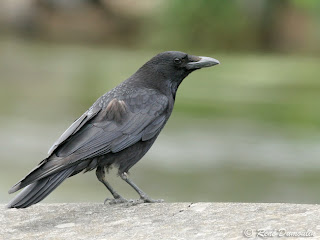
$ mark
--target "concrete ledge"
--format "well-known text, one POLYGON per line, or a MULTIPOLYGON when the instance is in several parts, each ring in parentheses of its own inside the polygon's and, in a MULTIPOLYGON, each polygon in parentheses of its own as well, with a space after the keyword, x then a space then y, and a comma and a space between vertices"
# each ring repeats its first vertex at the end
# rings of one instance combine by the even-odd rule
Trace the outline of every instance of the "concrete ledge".
POLYGON ((259 234, 268 234, 267 238, 275 239, 283 234, 287 234, 281 239, 300 239, 307 235, 306 239, 320 239, 320 205, 281 204, 273 203, 269 204, 251 203, 174 203, 142 204, 135 206, 118 205, 114 206, 92 203, 73 203, 71 204, 38 204, 26 209, 5 209, 3 204, 0 216, 0 236, 6 239, 110 239, 114 240, 141 239, 248 239, 259 238, 259 234), (293 237, 293 233, 300 236, 293 237))

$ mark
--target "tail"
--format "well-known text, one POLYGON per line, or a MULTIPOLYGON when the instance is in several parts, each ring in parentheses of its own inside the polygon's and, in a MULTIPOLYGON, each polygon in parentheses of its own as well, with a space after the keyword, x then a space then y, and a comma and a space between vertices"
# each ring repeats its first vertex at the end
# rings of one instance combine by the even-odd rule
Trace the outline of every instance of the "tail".
POLYGON ((76 165, 69 168, 65 169, 46 177, 40 179, 32 183, 26 187, 17 195, 13 198, 9 204, 8 202, 7 208, 25 208, 37 203, 42 200, 47 196, 59 185, 75 171, 76 165))

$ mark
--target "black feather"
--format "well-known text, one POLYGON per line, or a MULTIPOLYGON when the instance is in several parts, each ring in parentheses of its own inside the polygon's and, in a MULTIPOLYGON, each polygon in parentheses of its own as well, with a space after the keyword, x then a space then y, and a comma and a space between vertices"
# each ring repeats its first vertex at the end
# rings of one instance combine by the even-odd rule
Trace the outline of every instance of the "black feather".
POLYGON ((66 169, 60 172, 54 174, 45 178, 39 180, 31 184, 22 191, 16 196, 11 201, 7 206, 9 208, 25 208, 30 206, 42 200, 50 193, 68 177, 72 174, 76 166, 74 166, 74 167, 66 169))

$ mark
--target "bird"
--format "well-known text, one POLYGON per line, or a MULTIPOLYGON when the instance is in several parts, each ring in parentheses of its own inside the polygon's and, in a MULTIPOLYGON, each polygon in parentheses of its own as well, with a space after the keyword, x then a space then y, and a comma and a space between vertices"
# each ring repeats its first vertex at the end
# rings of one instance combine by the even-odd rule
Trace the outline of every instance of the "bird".
POLYGON ((86 172, 96 169, 97 178, 109 191, 114 198, 104 200, 112 204, 125 203, 129 201, 123 197, 110 185, 105 176, 108 169, 115 166, 118 170, 118 175, 136 191, 140 197, 136 202, 147 203, 159 202, 163 200, 156 200, 151 198, 136 185, 128 176, 129 169, 134 165, 148 152, 171 115, 174 105, 178 88, 181 83, 190 73, 201 68, 214 66, 221 63, 216 59, 202 56, 197 56, 177 51, 167 51, 158 54, 150 59, 131 76, 114 88, 97 99, 95 103, 75 121, 71 125, 58 139, 48 151, 48 157, 43 160, 27 175, 9 190, 9 195, 23 188, 7 205, 7 208, 26 208, 41 201, 47 196, 67 178, 82 172, 86 172))

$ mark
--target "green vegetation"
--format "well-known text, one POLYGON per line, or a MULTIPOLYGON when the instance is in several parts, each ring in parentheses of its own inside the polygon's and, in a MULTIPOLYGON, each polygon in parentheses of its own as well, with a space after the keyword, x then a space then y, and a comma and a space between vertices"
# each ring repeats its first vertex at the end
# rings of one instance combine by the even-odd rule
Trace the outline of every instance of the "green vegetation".
POLYGON ((319 54, 320 49, 319 44, 320 35, 319 28, 319 21, 320 3, 316 0, 298 1, 300 0, 248 0, 244 1, 232 0, 227 1, 217 0, 201 0, 193 1, 177 0, 173 1, 167 0, 162 8, 158 10, 159 14, 150 16, 151 24, 144 34, 150 36, 146 40, 153 46, 168 47, 177 49, 197 49, 209 51, 220 50, 231 52, 285 52, 309 54, 319 54))

